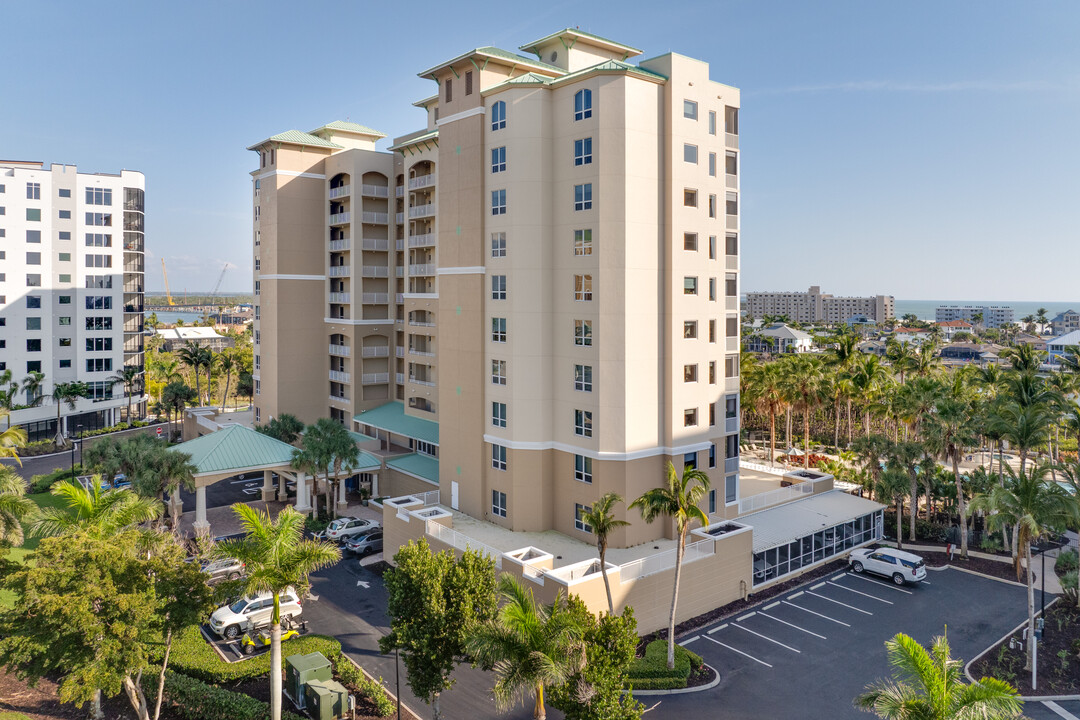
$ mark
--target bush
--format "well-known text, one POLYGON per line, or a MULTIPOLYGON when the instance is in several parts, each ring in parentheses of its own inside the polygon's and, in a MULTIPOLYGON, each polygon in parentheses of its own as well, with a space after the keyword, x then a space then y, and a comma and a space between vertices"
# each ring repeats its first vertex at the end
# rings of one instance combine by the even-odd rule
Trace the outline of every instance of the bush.
POLYGON ((332 519, 328 516, 321 513, 317 518, 309 516, 305 519, 305 530, 312 533, 318 533, 324 531, 330 523, 332 519))
MULTIPOLYGON (((62 480, 68 479, 73 477, 72 473, 70 468, 56 469, 52 473, 33 475, 30 481, 30 493, 34 494, 48 492, 54 484, 62 480)), ((82 465, 74 465, 74 475, 82 474, 82 465)))
MULTIPOLYGON (((202 681, 217 684, 259 677, 268 673, 270 666, 270 653, 264 653, 247 660, 231 664, 222 660, 202 636, 198 628, 194 626, 186 629, 174 637, 170 658, 170 666, 178 672, 202 681)), ((282 643, 283 656, 320 652, 331 661, 336 661, 342 652, 340 642, 334 638, 321 635, 306 635, 282 643)))
POLYGON ((49 454, 59 451, 53 440, 42 440, 38 441, 30 442, 25 446, 18 448, 18 453, 19 457, 31 457, 49 454))
POLYGON ((675 660, 673 669, 667 668, 667 640, 657 639, 647 645, 644 658, 635 658, 629 670, 629 682, 634 690, 671 689, 686 687, 691 672, 699 669, 705 664, 701 657, 679 645, 675 645, 675 660))
POLYGON ((354 664, 343 655, 340 655, 334 665, 335 673, 343 684, 355 688, 357 692, 367 697, 374 704, 381 717, 388 717, 394 714, 396 709, 395 703, 391 700, 382 684, 370 679, 354 664))
POLYGON ((1076 551, 1068 550, 1059 554, 1055 562, 1054 569, 1057 574, 1061 575, 1078 569, 1078 557, 1076 551))
MULTIPOLYGON (((165 693, 166 703, 172 707, 179 716, 192 720, 266 720, 270 715, 269 704, 243 694, 220 688, 170 670, 165 673, 165 693)), ((148 678, 147 687, 148 695, 156 690, 156 676, 148 678)), ((300 720, 299 716, 283 710, 282 715, 283 720, 300 720)))
POLYGON ((1075 605, 1077 601, 1078 585, 1078 570, 1073 570, 1066 573, 1061 576, 1061 585, 1063 589, 1063 594, 1067 602, 1075 605))

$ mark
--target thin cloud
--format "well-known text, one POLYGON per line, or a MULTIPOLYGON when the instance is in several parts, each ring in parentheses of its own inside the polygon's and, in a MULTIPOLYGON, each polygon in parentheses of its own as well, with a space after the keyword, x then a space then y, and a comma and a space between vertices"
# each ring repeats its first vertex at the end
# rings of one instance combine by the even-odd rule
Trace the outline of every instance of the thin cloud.
POLYGON ((877 92, 922 93, 982 92, 1003 93, 1028 92, 1049 92, 1067 90, 1067 86, 1042 80, 1010 82, 983 80, 928 83, 892 81, 853 81, 834 83, 799 85, 776 88, 765 88, 746 93, 756 95, 807 94, 827 92, 877 92))

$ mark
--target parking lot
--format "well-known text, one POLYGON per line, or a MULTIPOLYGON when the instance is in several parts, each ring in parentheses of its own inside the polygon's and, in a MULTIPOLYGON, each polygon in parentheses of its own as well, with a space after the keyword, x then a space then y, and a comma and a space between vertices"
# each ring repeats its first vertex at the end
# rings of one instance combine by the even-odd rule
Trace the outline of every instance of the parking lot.
POLYGON ((1080 701, 1048 701, 1046 702, 1032 702, 1025 705, 1025 716, 1031 720, 1080 720, 1080 701))
MULTIPOLYGON (((263 476, 261 471, 231 477, 217 482, 207 487, 207 509, 231 505, 238 502, 248 502, 261 500, 261 490, 263 482, 263 476)), ((193 512, 195 508, 195 493, 181 489, 181 496, 184 512, 193 512)), ((290 497, 295 497, 295 483, 288 480, 286 486, 290 497)), ((278 476, 274 472, 274 485, 276 490, 279 482, 278 476)))
POLYGON ((726 718, 868 718, 851 703, 867 684, 890 676, 884 642, 901 631, 925 645, 947 628, 953 656, 967 661, 1023 621, 1026 615, 1026 589, 950 568, 928 573, 927 583, 899 588, 886 579, 844 571, 785 593, 732 618, 709 626, 679 642, 703 657, 721 674, 721 683, 710 691, 666 697, 649 716, 673 719, 716 703, 716 710, 726 718))

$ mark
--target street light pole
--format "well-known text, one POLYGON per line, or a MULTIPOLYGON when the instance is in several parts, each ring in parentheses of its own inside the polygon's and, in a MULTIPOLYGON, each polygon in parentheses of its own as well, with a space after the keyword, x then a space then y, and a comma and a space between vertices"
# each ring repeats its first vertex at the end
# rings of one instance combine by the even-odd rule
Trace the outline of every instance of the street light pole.
POLYGON ((395 648, 395 687, 397 706, 397 720, 400 720, 401 716, 400 684, 399 655, 399 648, 395 648))

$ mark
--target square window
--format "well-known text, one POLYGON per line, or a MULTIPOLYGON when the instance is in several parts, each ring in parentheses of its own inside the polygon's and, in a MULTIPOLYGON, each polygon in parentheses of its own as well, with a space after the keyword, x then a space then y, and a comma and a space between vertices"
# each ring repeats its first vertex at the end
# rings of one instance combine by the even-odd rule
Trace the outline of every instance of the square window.
POLYGON ((59 326, 71 326, 71 316, 58 316, 59 326))
POLYGON ((59 304, 63 305, 66 304, 71 304, 71 295, 60 295, 59 298, 59 304))
POLYGON ((592 346, 592 336, 591 321, 575 320, 575 332, 574 337, 576 346, 592 346))
POLYGON ((41 352, 41 339, 27 339, 26 342, 26 348, 28 352, 41 352))
POLYGON ((575 364, 575 374, 574 389, 578 391, 588 392, 592 392, 592 366, 575 364))
POLYGON ((506 192, 505 188, 500 190, 491 191, 491 213, 493 216, 506 214, 507 210, 506 201, 506 192))
POLYGON ((688 365, 684 365, 684 382, 689 383, 696 383, 698 380, 698 364, 690 364, 688 365))
POLYGON ((507 322, 506 318, 492 318, 492 342, 503 343, 507 342, 507 322))
POLYGON ((698 414, 697 409, 689 409, 684 411, 684 427, 692 427, 698 425, 698 414))
POLYGON ((592 183, 574 185, 574 210, 576 211, 592 209, 592 183))
POLYGON ((592 279, 591 275, 574 275, 574 301, 592 301, 592 279))
POLYGON ((574 430, 576 436, 587 437, 592 437, 593 431, 593 415, 592 411, 582 410, 574 410, 575 423, 574 430))
POLYGON ((684 100, 684 118, 695 120, 698 118, 698 106, 697 102, 689 100, 684 100))
MULTIPOLYGON (((507 450, 505 446, 496 445, 492 444, 492 467, 496 469, 505 471, 507 468, 507 450)), ((505 495, 503 498, 503 504, 505 508, 505 495)))
POLYGON ((26 265, 41 265, 41 252, 26 252, 26 265))
POLYGON ((26 274, 26 287, 41 287, 41 274, 26 274))
POLYGON ((503 360, 492 360, 491 367, 492 365, 492 384, 501 385, 505 386, 507 383, 507 363, 503 360))
POLYGON ((684 189, 684 206, 689 207, 698 207, 697 191, 696 190, 684 189))
POLYGON ((499 233, 493 233, 491 237, 491 255, 493 258, 500 257, 506 257, 506 235, 503 231, 499 233))
POLYGON ((68 231, 60 231, 58 234, 58 240, 71 240, 71 233, 68 231))
POLYGON ((697 283, 698 279, 695 277, 684 277, 684 295, 697 295, 697 283))
POLYGON ((67 262, 71 261, 71 253, 59 253, 58 258, 59 262, 67 262))
POLYGON ((697 321, 684 321, 684 338, 688 339, 697 338, 698 336, 698 325, 697 321))
POLYGON ((690 144, 684 144, 684 162, 695 164, 698 164, 698 147, 690 144))
POLYGON ((41 317, 26 317, 26 330, 41 330, 41 317))
POLYGON ((492 490, 492 514, 499 517, 507 518, 507 501, 506 494, 503 492, 492 490))
POLYGON ((577 166, 587 165, 592 163, 592 138, 579 139, 574 141, 574 165, 577 166))
POLYGON ((500 147, 491 149, 491 172, 494 173, 502 172, 506 171, 506 147, 500 147))
POLYGON ((58 197, 63 198, 71 198, 71 189, 58 189, 58 197))
POLYGON ((59 219, 71 219, 71 210, 59 210, 58 215, 59 219))
POLYGON ((575 529, 589 533, 592 533, 592 527, 585 522, 584 515, 592 512, 591 506, 586 506, 575 502, 575 529))
POLYGON ((37 230, 26 230, 26 242, 36 244, 41 243, 41 231, 37 230))
POLYGON ((71 338, 59 338, 59 347, 69 347, 73 344, 71 338))
POLYGON ((32 295, 28 295, 26 298, 26 307, 29 309, 40 309, 42 305, 41 304, 41 296, 32 295))
POLYGON ((491 278, 492 300, 505 300, 507 297, 507 292, 506 288, 507 284, 505 275, 493 275, 491 278))
POLYGON ((497 402, 492 402, 492 426, 503 428, 507 427, 507 407, 505 403, 497 402))
POLYGON ((691 251, 696 251, 698 248, 698 237, 696 233, 684 233, 684 250, 691 251))
POLYGON ((71 359, 60 359, 59 362, 59 369, 66 369, 71 368, 72 363, 71 359))
POLYGON ((574 230, 574 256, 587 256, 592 254, 592 233, 591 229, 574 230))

